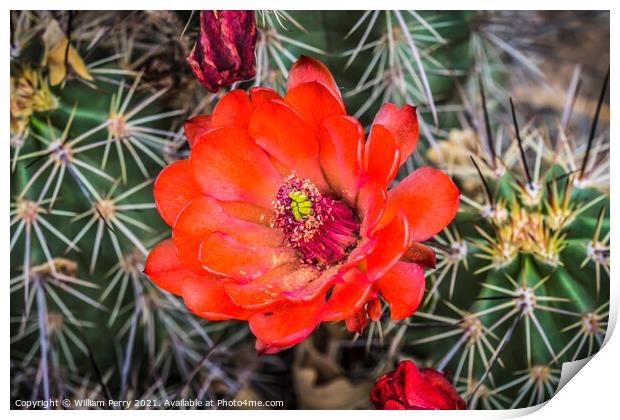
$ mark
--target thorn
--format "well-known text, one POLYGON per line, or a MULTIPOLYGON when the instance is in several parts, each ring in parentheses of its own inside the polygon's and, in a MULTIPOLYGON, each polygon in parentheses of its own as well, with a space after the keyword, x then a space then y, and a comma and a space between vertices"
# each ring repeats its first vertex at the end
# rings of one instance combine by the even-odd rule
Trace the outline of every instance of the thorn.
POLYGON ((411 322, 406 324, 408 326, 424 328, 439 328, 437 327, 446 328, 450 328, 459 327, 461 323, 462 322, 455 323, 453 324, 437 322, 431 322, 421 323, 411 322))
POLYGON ((496 350, 489 361, 488 365, 483 374, 476 385, 467 397, 466 400, 468 405, 471 399, 476 393, 480 387, 486 379, 499 356, 501 352, 510 339, 513 333, 517 326, 518 322, 522 319, 524 315, 524 311, 521 311, 518 316, 516 316, 513 322, 510 327, 506 332, 496 350))
POLYGON ((222 335, 211 347, 209 350, 198 363, 189 376, 184 386, 178 392, 174 397, 177 398, 181 397, 185 393, 186 393, 190 386, 195 376, 199 373, 201 368, 203 365, 219 347, 224 341, 225 335, 222 335))
POLYGON ((532 180, 527 163, 520 134, 516 116, 515 109, 512 97, 509 98, 510 101, 511 111, 515 130, 520 151, 522 162, 529 184, 532 185, 532 180))
POLYGON ((52 152, 52 151, 49 152, 36 158, 29 163, 27 164, 25 168, 27 169, 31 167, 35 164, 39 162, 45 158, 50 156, 52 152))
POLYGON ((106 397, 107 401, 113 400, 112 395, 107 385, 104 380, 100 370, 98 366, 94 357, 94 353, 82 329, 79 325, 75 325, 76 329, 80 336, 87 350, 88 356, 90 362, 96 377, 98 381, 102 388, 103 392, 106 397))
POLYGON ((494 199, 489 186, 480 169, 478 165, 472 155, 470 155, 470 158, 476 169, 480 177, 483 184, 488 198, 490 206, 494 206, 494 199))
POLYGON ((487 142, 492 159, 492 167, 495 168, 496 164, 496 154, 495 149, 493 144, 489 117, 486 100, 486 97, 482 80, 480 74, 478 74, 478 80, 479 88, 481 96, 484 116, 486 137, 487 142))
POLYGON ((610 68, 608 68, 603 84, 592 123, 589 136, 585 155, 583 160, 579 178, 582 179, 587 165, 591 148, 595 135, 600 113, 605 96, 609 80, 610 72, 610 68))
POLYGON ((91 205, 95 210, 99 216, 104 222, 106 226, 111 232, 115 232, 114 228, 109 224, 107 220, 101 212, 91 194, 88 190, 83 184, 80 178, 74 172, 72 165, 67 165, 68 170, 69 168, 69 173, 76 182, 79 188, 82 193, 87 199, 91 205))
POLYGON ((514 299, 516 296, 507 295, 503 296, 498 295, 496 296, 478 297, 473 299, 474 301, 493 300, 500 300, 504 299, 508 300, 510 299, 514 299))

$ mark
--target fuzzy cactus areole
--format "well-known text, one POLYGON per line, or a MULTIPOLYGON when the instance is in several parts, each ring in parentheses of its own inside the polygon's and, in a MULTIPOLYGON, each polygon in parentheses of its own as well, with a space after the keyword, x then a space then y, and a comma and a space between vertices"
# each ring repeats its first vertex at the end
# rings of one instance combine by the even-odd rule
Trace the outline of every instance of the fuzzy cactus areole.
POLYGON ((377 319, 382 312, 380 296, 390 306, 392 319, 404 319, 417 309, 424 291, 424 269, 434 264, 434 251, 420 244, 442 230, 456 215, 460 194, 448 175, 432 167, 419 168, 389 190, 398 169, 414 150, 418 136, 416 107, 385 104, 378 113, 366 140, 360 122, 348 115, 333 77, 323 63, 302 55, 291 67, 284 97, 270 88, 254 87, 247 91, 234 90, 221 98, 210 116, 199 116, 187 121, 185 128, 191 147, 190 159, 173 162, 160 173, 154 185, 154 196, 160 215, 172 228, 172 237, 156 245, 147 258, 145 272, 158 286, 183 297, 186 305, 197 315, 213 320, 234 319, 246 320, 257 338, 257 351, 273 353, 302 341, 323 321, 345 321, 349 330, 362 332, 369 319, 377 319))

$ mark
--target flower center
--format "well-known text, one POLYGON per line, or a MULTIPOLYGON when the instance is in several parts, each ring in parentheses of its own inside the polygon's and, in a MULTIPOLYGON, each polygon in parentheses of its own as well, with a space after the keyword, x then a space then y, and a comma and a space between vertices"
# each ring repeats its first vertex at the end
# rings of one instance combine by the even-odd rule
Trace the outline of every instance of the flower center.
POLYGON ((291 200, 290 208, 293 215, 297 221, 301 221, 305 217, 312 214, 312 203, 309 199, 303 192, 299 191, 291 191, 288 195, 291 200))
POLYGON ((273 201, 274 209, 274 226, 282 230, 289 244, 299 251, 302 262, 322 266, 338 262, 345 257, 350 249, 356 245, 358 240, 359 224, 352 209, 344 203, 323 195, 319 191, 308 179, 300 178, 293 174, 285 179, 283 184, 279 188, 273 201))

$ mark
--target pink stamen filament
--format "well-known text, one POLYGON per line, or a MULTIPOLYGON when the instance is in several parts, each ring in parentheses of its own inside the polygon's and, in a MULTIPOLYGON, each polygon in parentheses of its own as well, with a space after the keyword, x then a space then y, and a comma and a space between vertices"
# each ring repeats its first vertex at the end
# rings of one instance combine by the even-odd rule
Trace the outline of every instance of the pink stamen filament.
POLYGON ((287 241, 298 250, 304 263, 314 264, 323 266, 342 260, 357 242, 359 225, 352 210, 344 203, 322 195, 309 180, 290 175, 279 189, 274 201, 274 225, 282 230, 287 241), (289 194, 296 191, 302 193, 312 204, 312 211, 301 218, 295 216, 290 208, 292 200, 289 194))

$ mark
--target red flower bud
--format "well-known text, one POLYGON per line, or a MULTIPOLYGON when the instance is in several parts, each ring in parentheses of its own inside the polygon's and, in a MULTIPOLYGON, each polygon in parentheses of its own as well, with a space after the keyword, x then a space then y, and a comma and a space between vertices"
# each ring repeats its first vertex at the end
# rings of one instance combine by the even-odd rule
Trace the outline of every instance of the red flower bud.
POLYGON ((466 409, 465 403, 447 379, 438 371, 428 368, 418 370, 414 363, 408 360, 400 363, 396 370, 378 378, 370 395, 371 400, 377 409, 387 410, 394 409, 403 410, 407 409, 420 410, 430 409, 439 410, 461 410, 466 409))
POLYGON ((249 79, 255 75, 254 60, 254 53, 257 36, 257 31, 254 11, 200 11, 200 32, 191 53, 187 59, 194 73, 202 85, 211 92, 217 92, 221 87, 229 85, 237 81, 249 79))

